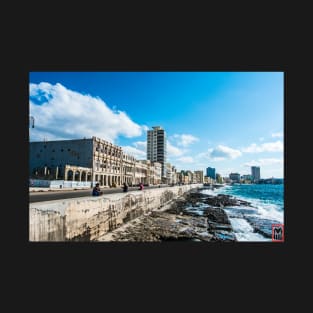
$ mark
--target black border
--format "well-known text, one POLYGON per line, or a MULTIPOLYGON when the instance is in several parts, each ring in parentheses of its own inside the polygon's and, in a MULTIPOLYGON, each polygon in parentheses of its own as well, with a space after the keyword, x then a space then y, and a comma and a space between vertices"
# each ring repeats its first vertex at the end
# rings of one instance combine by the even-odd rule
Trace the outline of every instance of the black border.
MULTIPOLYGON (((184 297, 193 292, 199 293, 202 301, 215 302, 209 294, 219 295, 225 302, 224 293, 231 294, 234 302, 233 293, 238 295, 244 303, 250 297, 259 302, 255 305, 259 306, 265 292, 267 297, 276 301, 285 289, 283 285, 287 285, 291 250, 300 244, 295 237, 295 210, 297 203, 293 201, 290 192, 296 185, 290 166, 295 154, 290 156, 290 147, 296 142, 290 137, 293 124, 286 120, 296 112, 290 112, 291 104, 295 103, 297 95, 293 89, 297 82, 297 78, 291 66, 284 46, 276 42, 277 38, 273 36, 269 42, 260 41, 268 34, 259 30, 254 40, 246 36, 242 41, 232 32, 226 37, 209 33, 198 41, 188 36, 188 42, 182 33, 178 38, 173 35, 166 41, 148 39, 144 36, 135 42, 131 36, 123 39, 122 44, 114 45, 120 38, 92 46, 100 38, 88 33, 88 42, 92 48, 82 50, 80 36, 76 32, 67 44, 68 36, 61 37, 67 45, 60 44, 57 39, 58 33, 50 30, 49 34, 54 34, 47 44, 33 45, 22 50, 22 44, 16 48, 21 53, 15 53, 7 77, 8 88, 6 92, 8 96, 5 119, 9 120, 3 134, 7 137, 6 144, 11 153, 6 156, 5 165, 6 188, 10 201, 8 208, 11 214, 6 241, 14 257, 8 258, 14 267, 14 278, 18 275, 24 277, 23 291, 29 290, 28 281, 36 284, 37 297, 44 295, 47 290, 56 291, 50 284, 58 286, 64 293, 74 293, 74 303, 81 294, 102 294, 95 286, 100 283, 105 288, 115 289, 118 294, 124 291, 135 294, 138 287, 144 293, 137 300, 149 294, 149 286, 153 285, 152 290, 158 291, 157 298, 169 299, 172 295, 179 302, 184 302, 184 297), (28 179, 28 78, 29 71, 281 71, 285 72, 285 130, 285 243, 245 243, 233 244, 220 243, 205 245, 180 243, 140 244, 56 243, 28 243, 28 191, 25 185, 28 179), (278 281, 281 287, 272 293, 268 290, 278 281), (235 290, 238 283, 242 283, 241 290, 235 290), (263 291, 263 296, 254 294, 263 291), (111 43, 114 49, 108 48, 111 43)), ((273 309, 270 304, 263 309, 273 309)), ((119 303, 124 300, 117 296, 119 303)), ((41 18, 38 22, 44 22, 41 18)))

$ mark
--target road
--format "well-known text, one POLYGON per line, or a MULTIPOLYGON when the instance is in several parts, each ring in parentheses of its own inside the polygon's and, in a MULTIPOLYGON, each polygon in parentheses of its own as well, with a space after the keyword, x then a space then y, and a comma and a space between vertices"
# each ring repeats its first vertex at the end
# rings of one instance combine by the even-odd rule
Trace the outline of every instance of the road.
MULTIPOLYGON (((92 190, 93 189, 89 189, 88 190, 84 190, 56 191, 33 192, 32 191, 29 195, 29 202, 31 203, 36 202, 47 201, 65 199, 91 196, 92 190)), ((122 188, 116 187, 118 188, 104 189, 100 189, 102 190, 104 194, 120 193, 122 192, 122 188)), ((137 187, 129 187, 129 191, 135 190, 139 190, 139 188, 137 187)), ((153 186, 149 187, 145 186, 144 189, 160 188, 157 186, 153 186)))

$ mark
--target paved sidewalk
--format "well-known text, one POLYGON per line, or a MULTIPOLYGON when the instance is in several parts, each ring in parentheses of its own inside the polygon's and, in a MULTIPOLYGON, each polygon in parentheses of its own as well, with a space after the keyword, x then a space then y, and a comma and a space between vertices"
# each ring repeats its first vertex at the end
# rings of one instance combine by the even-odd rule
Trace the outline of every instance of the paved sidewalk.
POLYGON ((41 187, 29 187, 29 192, 38 192, 55 191, 61 191, 78 190, 84 190, 93 189, 90 187, 81 187, 59 188, 41 187))

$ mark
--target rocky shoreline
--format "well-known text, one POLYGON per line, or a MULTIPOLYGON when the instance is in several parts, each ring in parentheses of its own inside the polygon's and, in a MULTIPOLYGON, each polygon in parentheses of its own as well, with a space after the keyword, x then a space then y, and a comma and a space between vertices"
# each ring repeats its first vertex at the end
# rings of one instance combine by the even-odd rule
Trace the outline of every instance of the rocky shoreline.
POLYGON ((250 205, 245 201, 239 200, 228 195, 220 195, 214 196, 202 194, 201 189, 197 189, 185 194, 166 207, 148 213, 143 215, 115 230, 99 238, 99 241, 125 241, 148 242, 177 241, 231 242, 237 241, 230 222, 226 213, 223 208, 225 206, 231 206, 250 205))

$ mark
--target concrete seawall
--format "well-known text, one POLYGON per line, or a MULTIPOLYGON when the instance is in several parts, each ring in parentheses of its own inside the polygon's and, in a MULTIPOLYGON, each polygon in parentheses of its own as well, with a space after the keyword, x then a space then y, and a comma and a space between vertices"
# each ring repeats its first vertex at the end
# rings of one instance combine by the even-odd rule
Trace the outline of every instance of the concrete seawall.
POLYGON ((126 193, 113 194, 97 197, 87 197, 32 203, 29 206, 29 241, 90 241, 95 240, 108 232, 137 217, 144 213, 163 206, 191 189, 202 186, 202 184, 195 184, 163 188, 151 189, 140 191, 134 191, 126 193))

